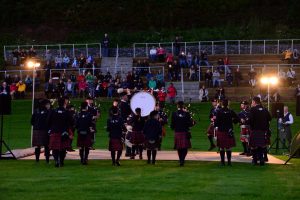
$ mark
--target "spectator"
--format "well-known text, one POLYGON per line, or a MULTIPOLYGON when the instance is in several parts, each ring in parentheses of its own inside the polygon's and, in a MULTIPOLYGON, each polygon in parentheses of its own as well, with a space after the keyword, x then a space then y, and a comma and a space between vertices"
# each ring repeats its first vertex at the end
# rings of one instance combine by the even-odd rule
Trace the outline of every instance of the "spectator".
POLYGON ((101 85, 102 95, 102 96, 106 96, 107 98, 108 90, 108 82, 107 81, 103 81, 101 85))
POLYGON ((292 67, 290 67, 287 72, 286 74, 287 78, 288 86, 291 87, 293 86, 295 80, 296 80, 295 76, 296 78, 296 74, 292 67))
POLYGON ((141 75, 142 74, 143 66, 141 60, 137 60, 136 69, 136 74, 141 75))
POLYGON ((102 93, 102 85, 101 87, 102 83, 101 80, 98 80, 95 90, 95 95, 96 97, 100 97, 102 93))
POLYGON ((197 79, 196 68, 194 65, 192 65, 189 70, 189 75, 190 73, 189 80, 195 81, 197 79))
POLYGON ((70 62, 70 58, 66 55, 68 54, 65 54, 62 61, 62 66, 64 69, 68 68, 70 62))
POLYGON ((175 56, 179 56, 180 50, 180 45, 181 47, 180 42, 180 41, 178 36, 175 37, 174 46, 174 54, 175 56))
POLYGON ((74 97, 76 96, 75 85, 71 80, 72 79, 68 79, 66 83, 65 84, 65 95, 74 97))
POLYGON ((207 102, 209 99, 208 95, 208 91, 205 86, 204 84, 199 90, 199 98, 200 102, 207 102))
POLYGON ((284 61, 288 61, 288 63, 290 63, 292 59, 293 53, 294 52, 290 49, 285 50, 283 53, 282 53, 284 57, 283 60, 284 61))
POLYGON ((154 79, 153 75, 149 81, 148 86, 151 90, 155 90, 156 88, 157 83, 156 82, 154 79))
POLYGON ((176 81, 180 80, 179 73, 180 75, 180 69, 181 71, 179 63, 178 64, 177 60, 175 60, 173 65, 174 69, 174 78, 172 78, 176 81))
POLYGON ((219 71, 216 69, 215 69, 212 75, 213 87, 220 87, 221 86, 220 75, 219 71))
POLYGON ((104 37, 102 41, 102 57, 109 57, 109 45, 110 41, 107 32, 106 34, 105 32, 104 37))
POLYGON ((186 60, 186 56, 184 52, 180 52, 182 53, 179 55, 179 64, 180 68, 185 68, 187 64, 186 60))
POLYGON ((256 85, 256 76, 257 74, 254 70, 254 68, 251 68, 250 72, 248 74, 249 78, 249 82, 250 86, 254 88, 256 85))
POLYGON ((173 54, 169 52, 166 57, 166 61, 167 65, 172 65, 174 60, 174 58, 173 54))
POLYGON ((299 53, 298 49, 294 49, 293 52, 293 62, 298 62, 299 60, 299 53))
POLYGON ((221 101, 222 101, 226 98, 225 95, 225 91, 223 87, 220 87, 220 88, 216 90, 215 99, 217 99, 221 101))
POLYGON ((205 79, 205 84, 207 88, 211 87, 212 83, 212 76, 213 76, 212 72, 208 69, 207 70, 204 77, 205 79))
POLYGON ((208 58, 207 53, 207 52, 203 50, 202 52, 201 50, 200 59, 200 63, 201 67, 203 64, 207 66, 209 66, 208 58))
POLYGON ((5 77, 4 81, 9 85, 10 85, 14 82, 13 81, 11 77, 10 74, 6 74, 5 77))
POLYGON ((86 67, 86 60, 85 56, 81 53, 79 60, 79 68, 82 69, 86 67))
POLYGON ((157 94, 157 98, 159 102, 161 108, 164 108, 167 95, 165 90, 164 87, 162 87, 158 90, 157 94))
POLYGON ((78 68, 78 62, 76 56, 73 60, 72 64, 72 68, 78 68))
POLYGON ((228 85, 228 86, 232 86, 233 84, 233 76, 231 72, 230 72, 226 74, 226 78, 228 85))
POLYGON ((60 79, 58 84, 56 86, 58 95, 60 96, 58 97, 63 97, 65 95, 66 87, 66 86, 63 80, 61 79, 60 79))
POLYGON ((52 67, 51 66, 50 61, 47 61, 44 67, 45 71, 45 76, 44 74, 45 78, 45 82, 48 82, 50 78, 51 72, 52 67))
POLYGON ((45 85, 45 94, 47 98, 47 99, 51 99, 55 98, 56 90, 56 88, 54 84, 53 83, 52 79, 49 79, 47 83, 45 85))
POLYGON ((164 79, 164 77, 160 70, 159 70, 157 74, 156 74, 157 88, 160 88, 165 86, 164 79))
POLYGON ((157 54, 159 62, 164 62, 166 53, 164 48, 163 48, 160 46, 157 50, 157 54))
POLYGON ((295 97, 296 97, 300 96, 300 84, 298 84, 296 89, 295 92, 295 97))
POLYGON ((88 87, 89 96, 92 98, 96 97, 95 96, 95 77, 91 74, 90 70, 85 77, 88 87))
POLYGON ((104 79, 104 81, 110 81, 108 80, 112 79, 112 77, 109 71, 108 71, 105 76, 104 79))
POLYGON ((16 97, 19 98, 20 98, 24 99, 25 97, 26 86, 21 79, 16 85, 17 89, 16 97))
POLYGON ((16 95, 17 88, 16 83, 12 83, 10 86, 10 94, 12 99, 14 99, 16 95))
POLYGON ((144 86, 143 79, 142 81, 141 77, 135 85, 135 88, 138 90, 143 90, 144 86))
POLYGON ((32 85, 33 81, 31 77, 28 75, 26 75, 26 77, 24 81, 26 85, 26 91, 28 91, 32 89, 32 85))
POLYGON ((224 69, 224 62, 223 58, 219 58, 217 62, 218 65, 217 70, 221 73, 223 73, 224 69))
POLYGON ((155 62, 157 58, 157 49, 153 46, 150 50, 149 57, 152 62, 155 62))
POLYGON ((49 62, 50 63, 52 59, 52 52, 51 54, 50 50, 47 50, 45 55, 45 59, 46 63, 49 62))
POLYGON ((114 93, 115 87, 115 86, 112 80, 110 80, 109 84, 108 82, 107 96, 108 98, 112 98, 114 93))
MULTIPOLYGON (((168 80, 171 81, 173 80, 174 74, 174 69, 173 65, 168 65, 168 70, 167 68, 168 74, 168 80)), ((176 63, 177 63, 177 62, 175 59, 176 63)))
POLYGON ((80 98, 84 98, 82 97, 86 98, 87 96, 87 83, 83 80, 82 80, 78 83, 78 87, 79 93, 80 98))
POLYGON ((12 53, 13 57, 13 65, 16 66, 18 64, 20 53, 16 48, 12 53))
POLYGON ((193 57, 193 64, 197 66, 200 66, 200 57, 198 53, 197 51, 193 57))
POLYGON ((150 70, 149 65, 149 63, 145 58, 142 63, 143 70, 142 71, 142 75, 146 75, 149 70, 150 70))
POLYGON ((60 56, 56 56, 55 59, 55 68, 57 69, 61 69, 62 67, 62 58, 60 56))
POLYGON ((0 95, 10 95, 10 88, 5 81, 1 83, 3 84, 1 85, 0 86, 0 95))
POLYGON ((29 52, 28 53, 29 58, 35 58, 36 56, 36 50, 35 52, 34 48, 30 48, 29 52))
POLYGON ((173 84, 174 83, 170 83, 170 84, 167 90, 167 93, 170 103, 175 104, 175 100, 177 93, 177 91, 173 84))
POLYGON ((243 79, 242 75, 239 68, 237 68, 234 74, 234 78, 237 88, 240 84, 240 81, 244 80, 243 79))
POLYGON ((186 58, 187 66, 190 67, 192 66, 193 57, 191 53, 189 52, 188 51, 186 58))

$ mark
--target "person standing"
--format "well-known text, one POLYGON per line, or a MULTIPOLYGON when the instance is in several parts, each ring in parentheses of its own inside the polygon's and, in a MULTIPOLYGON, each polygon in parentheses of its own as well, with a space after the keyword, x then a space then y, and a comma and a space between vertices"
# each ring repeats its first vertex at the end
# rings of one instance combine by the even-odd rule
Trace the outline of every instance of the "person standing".
POLYGON ((65 104, 65 100, 64 98, 60 98, 59 100, 58 98, 58 108, 55 109, 50 112, 47 119, 47 124, 49 128, 50 135, 49 148, 52 152, 55 162, 55 167, 63 167, 64 165, 64 161, 66 154, 66 150, 69 146, 69 135, 68 130, 70 121, 68 113, 64 106, 65 104))
MULTIPOLYGON (((98 108, 96 107, 94 103, 94 99, 90 97, 89 96, 86 100, 86 101, 88 105, 88 112, 92 115, 93 119, 92 122, 93 138, 93 144, 95 143, 96 139, 96 131, 97 133, 96 124, 97 120, 100 116, 100 112, 98 108)), ((93 146, 92 149, 94 149, 93 146)))
POLYGON ((287 146, 289 150, 291 143, 292 137, 291 126, 294 122, 293 115, 289 112, 288 107, 289 106, 284 106, 284 116, 278 120, 281 122, 281 123, 283 127, 283 130, 280 135, 280 138, 284 148, 285 146, 286 148, 286 139, 288 143, 288 145, 287 146))
POLYGON ((78 135, 77 141, 77 145, 79 148, 79 153, 82 165, 87 165, 88 161, 88 159, 89 151, 93 144, 93 118, 92 114, 88 111, 88 106, 87 102, 82 102, 81 105, 81 110, 76 120, 76 127, 78 135))
POLYGON ((170 83, 170 85, 167 89, 167 93, 170 103, 174 104, 175 103, 175 99, 177 94, 177 91, 173 84, 174 83, 170 83))
POLYGON ((122 154, 123 147, 124 133, 126 129, 123 120, 119 114, 119 108, 115 106, 111 108, 111 114, 107 121, 107 132, 109 132, 109 151, 111 151, 111 155, 112 163, 113 166, 120 166, 120 158, 122 154), (117 155, 116 157, 116 153, 117 151, 117 155))
POLYGON ((250 129, 249 120, 250 114, 249 103, 246 101, 242 101, 240 105, 241 111, 238 115, 240 120, 240 130, 241 128, 240 135, 240 140, 242 143, 243 148, 243 152, 239 155, 248 155, 250 154, 249 143, 249 139, 250 129))
POLYGON ((102 57, 109 57, 109 45, 110 41, 107 32, 106 34, 105 32, 104 37, 102 41, 102 48, 103 50, 102 57))
POLYGON ((253 165, 257 165, 258 158, 261 166, 265 164, 265 161, 264 154, 266 151, 266 149, 268 141, 267 141, 270 134, 269 125, 271 120, 271 116, 268 110, 261 105, 261 101, 259 97, 253 97, 250 112, 250 129, 251 131, 249 144, 252 150, 253 159, 252 162, 253 165))
POLYGON ((158 119, 161 125, 162 129, 162 136, 160 140, 158 150, 161 150, 162 137, 163 139, 166 135, 166 130, 165 125, 168 124, 168 117, 167 113, 164 112, 163 108, 160 103, 157 103, 155 109, 158 113, 159 117, 158 119))
POLYGON ((177 111, 172 113, 171 124, 171 129, 174 130, 175 134, 174 141, 174 149, 177 149, 179 160, 180 166, 184 166, 186 156, 188 152, 188 149, 191 148, 191 143, 190 138, 191 140, 191 134, 189 129, 194 125, 194 122, 191 117, 190 113, 185 111, 184 109, 184 105, 183 101, 179 101, 177 105, 177 111))
POLYGON ((31 124, 33 127, 33 131, 32 146, 35 147, 35 154, 36 162, 39 162, 41 150, 41 147, 44 147, 44 154, 46 159, 46 163, 49 163, 50 152, 49 149, 49 139, 47 122, 47 118, 51 108, 50 101, 47 99, 43 99, 38 103, 40 104, 39 108, 35 110, 31 118, 31 124))
POLYGON ((150 164, 150 163, 154 164, 156 163, 156 159, 157 151, 160 146, 160 143, 162 135, 162 127, 160 122, 159 121, 159 115, 158 111, 155 111, 155 110, 150 113, 150 119, 146 121, 145 125, 144 126, 143 133, 145 136, 145 144, 147 151, 147 159, 148 157, 147 163, 150 164), (151 158, 152 155, 152 160, 151 158))
POLYGON ((218 100, 216 99, 214 99, 210 102, 212 103, 212 107, 210 111, 209 117, 210 121, 210 124, 208 128, 207 129, 207 136, 210 143, 210 146, 208 150, 209 151, 213 150, 216 146, 214 142, 215 132, 214 121, 215 123, 216 115, 217 111, 221 108, 220 107, 218 103, 218 100))
POLYGON ((135 159, 135 153, 137 149, 139 154, 139 159, 141 160, 143 159, 142 155, 143 151, 143 147, 145 140, 145 138, 143 132, 144 127, 145 123, 145 118, 141 116, 141 108, 136 108, 135 111, 135 113, 132 113, 132 115, 128 122, 128 124, 132 126, 132 133, 130 142, 133 144, 131 154, 131 159, 135 159))
POLYGON ((228 166, 231 166, 232 147, 236 146, 233 129, 233 123, 238 123, 239 119, 236 113, 230 109, 228 107, 228 101, 229 100, 225 99, 222 102, 222 107, 217 111, 216 118, 214 125, 216 129, 217 141, 217 145, 220 149, 221 166, 225 166, 225 149, 228 162, 228 166))

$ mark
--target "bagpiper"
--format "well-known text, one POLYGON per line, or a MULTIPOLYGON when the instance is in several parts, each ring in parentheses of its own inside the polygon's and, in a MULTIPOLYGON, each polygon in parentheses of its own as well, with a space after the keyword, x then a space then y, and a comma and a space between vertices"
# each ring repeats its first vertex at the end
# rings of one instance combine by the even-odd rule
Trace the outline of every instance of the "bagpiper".
POLYGON ((231 166, 232 147, 236 146, 233 129, 233 123, 238 123, 239 119, 236 113, 232 110, 228 108, 228 101, 229 100, 225 99, 222 102, 222 107, 217 111, 214 125, 216 129, 217 143, 217 145, 220 149, 221 166, 225 166, 225 150, 226 152, 227 159, 228 161, 228 165, 231 166))
POLYGON ((180 100, 177 104, 177 108, 178 110, 172 113, 171 128, 175 132, 174 143, 174 149, 177 149, 178 154, 179 158, 179 162, 181 167, 184 166, 186 156, 188 152, 188 149, 191 148, 191 140, 190 142, 191 136, 190 129, 194 124, 194 122, 191 117, 190 113, 185 111, 184 108, 184 103, 180 100))
POLYGON ((250 112, 249 103, 246 101, 242 101, 240 104, 241 111, 238 115, 240 120, 240 141, 242 142, 243 150, 243 152, 239 154, 241 155, 245 155, 250 156, 249 142, 250 130, 250 112))
POLYGON ((212 103, 212 107, 210 111, 209 117, 210 121, 210 124, 208 128, 207 129, 207 136, 210 143, 210 146, 208 150, 209 151, 213 150, 216 146, 214 142, 215 132, 214 122, 216 118, 216 114, 217 112, 220 108, 219 104, 217 99, 214 99, 210 102, 212 103))

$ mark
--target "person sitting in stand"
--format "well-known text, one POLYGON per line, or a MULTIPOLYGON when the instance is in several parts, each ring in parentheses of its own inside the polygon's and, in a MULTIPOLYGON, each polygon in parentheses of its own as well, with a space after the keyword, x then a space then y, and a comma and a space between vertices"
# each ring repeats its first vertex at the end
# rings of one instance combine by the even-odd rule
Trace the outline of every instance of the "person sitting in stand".
POLYGON ((226 74, 226 78, 228 85, 228 86, 232 86, 233 84, 233 76, 231 72, 229 72, 226 74))
POLYGON ((151 61, 153 62, 156 61, 157 57, 157 49, 153 46, 150 50, 149 56, 151 61))
POLYGON ((205 86, 204 84, 199 90, 199 98, 200 102, 207 102, 209 99, 208 95, 208 91, 205 86))
POLYGON ((220 88, 216 90, 215 99, 217 99, 221 101, 225 99, 226 98, 225 95, 225 91, 223 87, 220 87, 220 88))
POLYGON ((20 98, 24 99, 25 97, 26 86, 22 81, 21 79, 16 85, 17 89, 16 97, 19 98, 20 98))
POLYGON ((187 64, 185 52, 184 54, 183 50, 179 56, 179 64, 180 68, 185 68, 187 64))
POLYGON ((69 62, 70 64, 70 58, 66 55, 68 54, 65 54, 62 61, 62 66, 64 69, 68 68, 69 62))
POLYGON ((254 88, 256 85, 256 76, 257 74, 254 70, 254 68, 251 68, 250 72, 248 73, 249 79, 249 84, 254 88))
POLYGON ((283 61, 287 61, 289 64, 291 62, 293 54, 293 51, 290 49, 285 50, 283 53, 282 53, 284 57, 282 60, 283 61))
POLYGON ((171 52, 169 52, 166 57, 166 61, 167 65, 172 65, 174 60, 174 56, 173 55, 171 52))
POLYGON ((295 80, 296 80, 295 76, 296 78, 296 74, 292 67, 290 68, 289 68, 286 74, 287 78, 288 86, 291 87, 293 86, 295 80))
POLYGON ((156 88, 157 83, 156 82, 154 79, 154 77, 151 77, 151 81, 150 79, 148 85, 149 89, 155 90, 156 88))
POLYGON ((213 86, 214 87, 220 87, 221 86, 220 75, 219 71, 218 71, 216 68, 212 74, 213 86))
POLYGON ((240 84, 240 81, 244 80, 243 79, 242 75, 239 68, 237 68, 234 74, 234 78, 237 88, 240 84))
POLYGON ((72 79, 68 79, 68 80, 65 84, 65 95, 75 97, 76 93, 75 92, 75 84, 70 80, 72 79))
POLYGON ((165 60, 165 53, 166 55, 165 49, 160 46, 157 50, 157 53, 158 59, 161 63, 162 62, 165 60))

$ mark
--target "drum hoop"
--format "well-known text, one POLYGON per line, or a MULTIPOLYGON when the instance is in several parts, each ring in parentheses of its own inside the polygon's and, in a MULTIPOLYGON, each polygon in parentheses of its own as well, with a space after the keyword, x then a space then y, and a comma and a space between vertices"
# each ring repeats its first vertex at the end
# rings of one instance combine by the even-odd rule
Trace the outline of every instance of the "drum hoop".
POLYGON ((133 113, 135 113, 135 110, 133 108, 133 104, 132 106, 133 102, 132 99, 137 95, 144 93, 150 94, 149 95, 149 97, 152 97, 154 104, 153 111, 155 109, 156 101, 155 97, 150 93, 145 91, 141 91, 139 92, 134 94, 131 99, 130 102, 130 107, 133 113))

